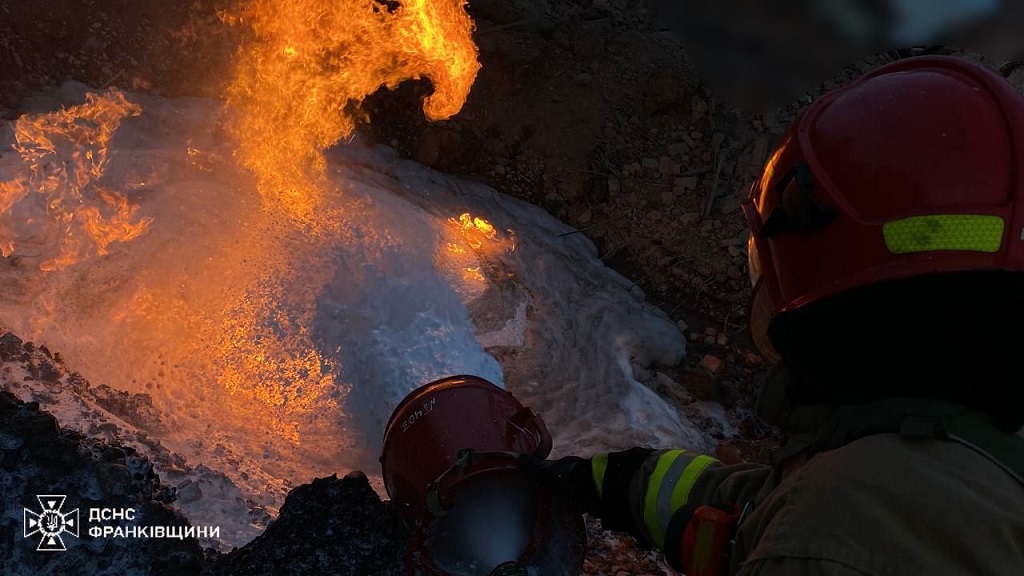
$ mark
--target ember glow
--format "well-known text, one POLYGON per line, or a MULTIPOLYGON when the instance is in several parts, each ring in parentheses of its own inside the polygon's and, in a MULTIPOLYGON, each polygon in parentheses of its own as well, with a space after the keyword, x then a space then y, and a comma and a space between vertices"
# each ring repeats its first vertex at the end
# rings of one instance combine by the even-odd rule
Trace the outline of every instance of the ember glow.
POLYGON ((431 120, 445 119, 460 111, 480 67, 472 37, 473 24, 464 8, 465 0, 404 0, 392 10, 376 0, 250 0, 239 13, 222 15, 223 20, 251 28, 251 41, 243 47, 227 98, 237 113, 236 136, 241 144, 238 153, 241 164, 258 174, 261 193, 271 206, 283 208, 288 215, 306 224, 315 223, 325 166, 322 150, 352 135, 362 101, 383 86, 393 88, 406 79, 430 78, 435 91, 423 101, 423 113, 431 120))
POLYGON ((106 166, 109 141, 125 116, 138 116, 140 107, 127 101, 122 93, 111 92, 104 94, 89 94, 85 103, 50 113, 22 116, 14 124, 14 148, 23 166, 17 178, 0 182, 0 252, 6 257, 28 257, 43 270, 59 270, 91 255, 105 255, 110 243, 129 241, 145 233, 152 219, 148 217, 137 217, 137 205, 130 204, 125 196, 103 185, 102 180, 106 166))

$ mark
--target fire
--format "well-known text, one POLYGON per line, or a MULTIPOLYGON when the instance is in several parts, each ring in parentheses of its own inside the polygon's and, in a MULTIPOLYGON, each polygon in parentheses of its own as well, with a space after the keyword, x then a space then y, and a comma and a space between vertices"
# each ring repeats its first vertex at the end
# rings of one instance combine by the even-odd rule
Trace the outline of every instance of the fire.
POLYGON ((256 173, 263 198, 274 208, 280 207, 297 220, 310 224, 316 217, 325 165, 322 150, 353 134, 362 100, 383 86, 393 88, 406 79, 431 78, 435 91, 421 104, 426 117, 434 121, 456 115, 464 103, 480 67, 472 37, 473 23, 464 8, 465 0, 404 0, 392 10, 379 0, 249 0, 240 12, 221 15, 225 22, 250 26, 252 40, 242 48, 228 98, 238 115, 234 130, 239 142, 238 156, 242 165, 256 173))
POLYGON ((455 271, 466 283, 462 286, 472 292, 483 286, 488 278, 501 274, 487 266, 488 256, 501 251, 512 252, 516 247, 515 236, 512 230, 506 230, 503 234, 490 222, 484 218, 467 213, 463 213, 456 217, 452 217, 447 220, 448 226, 442 232, 444 249, 439 251, 434 261, 439 268, 455 271))
POLYGON ((122 93, 114 91, 104 94, 88 94, 85 103, 45 114, 21 116, 14 124, 14 150, 18 153, 22 166, 14 179, 0 182, 0 253, 9 258, 28 247, 35 248, 42 260, 38 267, 47 271, 62 269, 86 257, 91 251, 103 256, 111 243, 129 241, 145 233, 153 218, 137 216, 138 206, 131 204, 125 196, 100 184, 107 162, 108 144, 123 118, 140 115, 141 107, 128 101, 122 93))
MULTIPOLYGON (((384 86, 392 89, 406 79, 430 78, 435 91, 421 103, 429 120, 446 119, 461 110, 480 67, 464 0, 402 0, 399 5, 381 0, 242 0, 240 10, 220 13, 222 22, 248 28, 248 40, 241 46, 226 97, 231 116, 227 136, 237 142, 237 164, 255 174, 264 210, 255 210, 243 241, 211 247, 210 258, 190 263, 188 278, 158 275, 137 280, 115 320, 143 340, 164 343, 160 370, 148 385, 187 388, 188 376, 215 380, 210 397, 224 428, 265 432, 269 443, 311 448, 320 453, 341 449, 344 438, 327 447, 310 445, 320 429, 310 415, 327 414, 343 395, 330 350, 319 350, 316 339, 317 291, 334 273, 329 247, 344 235, 338 214, 331 214, 319 200, 332 189, 326 178, 325 149, 352 135, 361 117, 361 101, 384 86), (322 264, 308 279, 309 293, 286 288, 284 280, 294 273, 295 254, 322 264), (202 357, 211 362, 201 375, 184 368, 190 357, 202 357), (164 375, 165 354, 169 359, 174 375, 164 375)), ((152 220, 129 197, 104 185, 109 143, 124 118, 141 114, 141 108, 116 92, 87 95, 86 103, 49 114, 22 117, 15 125, 15 149, 20 156, 16 179, 0 182, 0 253, 35 255, 45 270, 60 270, 90 254, 105 255, 114 242, 126 242, 146 233, 152 220), (57 245, 37 255, 31 247, 57 245)), ((504 246, 495 228, 482 218, 470 218, 468 229, 443 225, 445 238, 466 256, 459 264, 470 277, 485 279, 477 254, 504 246)), ((186 141, 181 160, 199 172, 211 172, 222 162, 215 146, 186 141)))
POLYGON ((463 213, 459 218, 460 223, 464 229, 469 230, 475 229, 475 230, 488 239, 495 239, 497 233, 492 225, 485 219, 478 217, 473 217, 468 213, 463 213))
MULTIPOLYGON (((513 230, 506 230, 504 235, 500 235, 497 229, 487 220, 478 216, 473 216, 469 213, 462 213, 456 218, 449 218, 448 222, 454 229, 458 231, 462 241, 473 250, 505 250, 510 253, 516 249, 516 239, 513 230)), ((462 254, 466 252, 458 242, 448 242, 448 251, 453 254, 462 254)))
POLYGON ((478 217, 474 217, 467 213, 462 213, 457 220, 453 219, 449 220, 460 228, 466 241, 471 248, 480 249, 483 245, 482 240, 498 241, 498 235, 496 230, 492 224, 485 219, 478 217))

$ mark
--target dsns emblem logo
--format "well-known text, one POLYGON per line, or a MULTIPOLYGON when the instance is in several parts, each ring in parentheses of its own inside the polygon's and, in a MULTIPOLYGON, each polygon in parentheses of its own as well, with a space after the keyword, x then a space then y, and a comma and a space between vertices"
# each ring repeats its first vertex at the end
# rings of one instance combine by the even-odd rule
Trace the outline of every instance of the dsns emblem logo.
POLYGON ((41 536, 37 551, 65 551, 66 547, 62 538, 62 534, 69 534, 77 538, 79 534, 79 519, 78 508, 63 514, 62 508, 66 499, 66 495, 37 495, 37 499, 41 508, 41 512, 34 512, 25 507, 24 512, 24 537, 28 538, 37 535, 41 536))

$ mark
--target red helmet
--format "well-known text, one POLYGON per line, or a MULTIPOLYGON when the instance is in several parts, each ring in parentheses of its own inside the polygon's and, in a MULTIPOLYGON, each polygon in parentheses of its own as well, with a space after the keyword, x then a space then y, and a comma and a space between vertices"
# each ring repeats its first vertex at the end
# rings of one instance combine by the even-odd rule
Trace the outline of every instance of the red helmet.
POLYGON ((926 56, 893 62, 818 100, 787 132, 742 206, 750 225, 749 258, 753 291, 749 321, 754 341, 770 359, 778 358, 766 334, 771 317, 838 293, 880 282, 946 272, 985 270, 1024 271, 1024 99, 1005 79, 978 65, 954 57, 926 56))

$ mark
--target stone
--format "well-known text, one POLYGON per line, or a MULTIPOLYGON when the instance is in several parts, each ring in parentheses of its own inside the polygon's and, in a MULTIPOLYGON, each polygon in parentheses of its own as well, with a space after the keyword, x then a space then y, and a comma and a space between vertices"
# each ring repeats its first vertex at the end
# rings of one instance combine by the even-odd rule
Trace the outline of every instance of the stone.
POLYGON ((661 174, 665 175, 669 175, 673 174, 674 169, 674 165, 670 156, 660 156, 658 163, 658 169, 661 174))
POLYGON ((6 331, 0 338, 0 360, 7 361, 12 359, 20 355, 23 349, 23 341, 12 333, 6 331))
POLYGON ((679 177, 674 179, 673 185, 676 190, 687 191, 695 189, 697 186, 698 180, 698 176, 685 176, 683 177, 679 177))
POLYGON ((721 373, 724 369, 724 362, 718 357, 711 354, 706 354, 701 360, 700 365, 709 372, 716 375, 721 373))
POLYGON ((716 328, 709 326, 704 329, 704 334, 708 336, 713 336, 711 337, 717 336, 718 332, 716 328))
POLYGON ((703 338, 703 343, 708 346, 711 346, 715 344, 716 340, 717 339, 713 336, 708 335, 703 338))
POLYGON ((592 219, 593 214, 590 209, 587 209, 579 215, 578 220, 581 224, 585 224, 589 223, 592 219))
POLYGON ((729 340, 728 341, 728 336, 724 333, 719 333, 716 338, 716 344, 723 347, 727 345, 729 340))
POLYGON ((334 476, 316 479, 290 491, 277 519, 256 539, 229 554, 218 557, 209 572, 211 576, 264 575, 296 576, 314 573, 331 574, 403 574, 406 538, 402 531, 400 518, 373 492, 365 475, 348 474, 343 480, 334 476))
POLYGON ((716 200, 715 205, 721 214, 729 214, 736 211, 740 206, 740 202, 732 195, 726 195, 716 200))
POLYGON ((658 160, 653 158, 643 158, 641 164, 644 169, 657 169, 659 165, 658 160))

